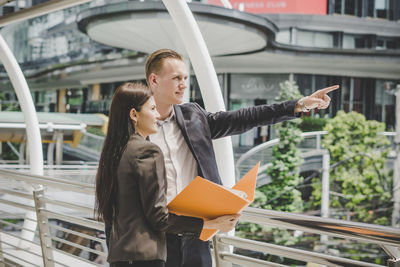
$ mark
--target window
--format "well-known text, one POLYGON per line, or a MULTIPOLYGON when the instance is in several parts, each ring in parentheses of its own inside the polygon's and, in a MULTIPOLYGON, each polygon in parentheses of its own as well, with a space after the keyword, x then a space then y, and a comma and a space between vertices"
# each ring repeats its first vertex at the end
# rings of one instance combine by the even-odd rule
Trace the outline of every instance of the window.
POLYGON ((346 34, 344 34, 343 37, 343 41, 342 48, 347 49, 354 49, 355 47, 355 36, 346 34))
POLYGON ((395 2, 399 0, 367 0, 369 1, 363 0, 334 0, 334 9, 336 14, 351 15, 361 17, 368 17, 366 16, 377 18, 382 18, 392 20, 398 19, 398 16, 396 16, 396 11, 397 13, 399 9, 395 10, 396 5, 395 2))
POLYGON ((289 30, 282 30, 284 31, 279 31, 276 36, 276 40, 281 43, 290 44, 291 38, 291 34, 289 30))
POLYGON ((332 33, 318 32, 306 31, 302 30, 298 30, 297 33, 297 40, 296 44, 300 46, 310 47, 314 47, 329 48, 333 47, 334 41, 334 37, 332 33))
POLYGON ((382 18, 387 18, 388 14, 388 0, 375 0, 375 17, 382 18))
POLYGON ((340 14, 352 15, 361 17, 362 15, 363 1, 361 0, 336 0, 335 3, 335 13, 340 14))
POLYGON ((344 14, 353 15, 357 14, 356 13, 356 5, 355 0, 346 0, 345 3, 344 10, 344 14))

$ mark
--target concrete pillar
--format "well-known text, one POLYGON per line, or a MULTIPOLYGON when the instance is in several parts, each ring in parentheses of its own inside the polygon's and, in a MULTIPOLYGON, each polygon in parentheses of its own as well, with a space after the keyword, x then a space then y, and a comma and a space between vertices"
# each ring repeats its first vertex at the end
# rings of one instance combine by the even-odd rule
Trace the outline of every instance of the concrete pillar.
POLYGON ((61 131, 57 131, 56 134, 56 165, 60 165, 62 164, 63 156, 63 133, 61 131))
POLYGON ((101 99, 101 97, 100 84, 95 84, 92 86, 91 99, 93 101, 97 101, 101 99))
POLYGON ((64 113, 66 112, 66 89, 59 89, 57 93, 57 112, 64 113))

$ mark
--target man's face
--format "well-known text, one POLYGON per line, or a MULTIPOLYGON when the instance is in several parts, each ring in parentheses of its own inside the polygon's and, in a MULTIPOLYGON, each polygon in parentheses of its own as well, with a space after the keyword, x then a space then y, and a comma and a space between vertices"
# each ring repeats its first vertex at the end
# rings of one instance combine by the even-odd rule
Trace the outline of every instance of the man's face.
POLYGON ((163 63, 162 67, 158 74, 155 74, 151 80, 150 85, 157 103, 162 103, 168 105, 180 104, 182 101, 185 89, 187 88, 186 81, 188 77, 188 73, 185 65, 183 61, 176 59, 166 59, 163 63))

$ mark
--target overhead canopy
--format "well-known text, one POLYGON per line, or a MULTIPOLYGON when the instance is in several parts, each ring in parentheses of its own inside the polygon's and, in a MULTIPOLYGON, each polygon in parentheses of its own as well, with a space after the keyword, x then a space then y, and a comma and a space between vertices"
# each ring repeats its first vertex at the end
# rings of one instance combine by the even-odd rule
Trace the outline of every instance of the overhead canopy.
MULTIPOLYGON (((150 53, 161 48, 171 48, 183 54, 186 53, 176 27, 162 2, 146 2, 132 1, 106 5, 90 9, 80 14, 78 18, 78 25, 80 30, 88 34, 93 40, 110 46, 124 48, 150 53)), ((261 50, 266 47, 268 39, 277 29, 274 24, 261 17, 231 9, 208 5, 191 3, 189 5, 195 17, 208 48, 211 56, 244 53, 261 50)))

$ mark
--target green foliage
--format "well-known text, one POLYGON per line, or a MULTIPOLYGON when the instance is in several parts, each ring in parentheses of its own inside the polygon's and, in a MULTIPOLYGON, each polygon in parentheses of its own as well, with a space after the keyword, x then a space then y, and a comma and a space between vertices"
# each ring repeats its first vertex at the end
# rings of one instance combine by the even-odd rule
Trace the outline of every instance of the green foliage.
POLYGON ((292 81, 288 80, 281 83, 280 84, 280 88, 281 90, 279 95, 276 99, 276 100, 281 101, 294 100, 299 99, 303 97, 300 92, 299 89, 299 88, 295 81, 292 81))
MULTIPOLYGON (((287 121, 276 127, 277 129, 280 141, 278 145, 274 147, 272 154, 274 159, 271 166, 266 172, 271 178, 271 183, 263 186, 256 190, 255 200, 252 205, 254 207, 290 212, 303 212, 303 204, 301 192, 295 188, 303 179, 299 174, 299 166, 304 162, 296 146, 302 141, 301 130, 298 128, 299 120, 293 121, 287 121)), ((298 239, 292 235, 290 231, 279 229, 274 229, 263 227, 253 224, 241 224, 239 228, 239 235, 259 239, 273 239, 275 243, 287 245, 292 245, 296 243, 298 239)), ((302 97, 295 82, 291 81, 287 81, 280 84, 281 88, 281 92, 277 100, 290 100, 297 99, 302 97)))
POLYGON ((264 194, 269 202, 267 203, 257 203, 263 208, 291 212, 301 212, 303 209, 301 194, 301 192, 293 188, 303 181, 299 174, 299 167, 303 161, 299 152, 296 147, 301 142, 301 131, 292 123, 286 123, 279 128, 280 141, 278 145, 273 148, 273 154, 274 160, 271 167, 267 170, 267 174, 271 177, 271 183, 268 184, 258 189, 264 194))
POLYGON ((101 130, 99 127, 89 127, 86 129, 88 133, 94 134, 100 136, 105 136, 105 135, 101 130))
MULTIPOLYGON (((341 219, 346 219, 346 215, 350 215, 352 221, 357 221, 376 224, 389 225, 389 219, 391 216, 391 180, 384 171, 386 164, 386 158, 389 151, 389 142, 386 137, 379 134, 379 132, 383 132, 385 128, 385 124, 375 121, 367 121, 363 115, 355 112, 347 113, 339 111, 336 117, 327 123, 324 129, 328 132, 323 141, 323 146, 329 149, 331 157, 331 164, 340 163, 337 167, 330 171, 330 191, 337 192, 330 195, 330 206, 343 212, 341 219)), ((321 198, 321 187, 320 183, 315 183, 313 193, 314 205, 319 205, 321 198)))
MULTIPOLYGON (((304 162, 296 146, 302 141, 301 130, 298 128, 299 120, 282 122, 277 128, 279 139, 279 144, 273 147, 272 155, 274 159, 271 166, 266 172, 271 178, 271 183, 257 189, 265 195, 268 202, 258 202, 255 204, 262 208, 291 212, 301 212, 303 209, 303 202, 301 198, 301 192, 294 188, 304 179, 299 174, 299 166, 304 162)), ((298 99, 302 97, 295 82, 293 81, 286 81, 280 84, 281 90, 278 100, 281 101, 298 99)))
POLYGON ((299 128, 304 132, 318 131, 322 131, 326 124, 328 123, 329 119, 327 118, 322 118, 314 116, 303 116, 301 122, 299 125, 299 128))
MULTIPOLYGON (((9 146, 5 141, 2 146, 2 151, 1 158, 4 160, 18 160, 18 157, 9 146)), ((17 151, 19 151, 20 143, 11 143, 17 151)))

